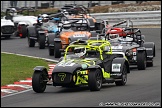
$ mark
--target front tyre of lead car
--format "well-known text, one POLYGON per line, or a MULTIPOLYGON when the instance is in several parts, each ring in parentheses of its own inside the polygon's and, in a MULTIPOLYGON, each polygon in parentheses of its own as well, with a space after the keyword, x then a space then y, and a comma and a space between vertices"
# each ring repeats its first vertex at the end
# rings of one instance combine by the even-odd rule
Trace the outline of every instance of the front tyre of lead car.
POLYGON ((116 86, 122 86, 126 84, 127 80, 127 68, 125 64, 124 64, 122 72, 121 81, 115 81, 116 86))
POLYGON ((88 76, 88 84, 90 91, 99 91, 101 89, 102 85, 102 72, 98 69, 93 69, 89 71, 88 76))
POLYGON ((48 79, 47 76, 48 76, 44 70, 42 71, 36 71, 33 73, 32 80, 32 87, 35 92, 39 93, 43 93, 44 92, 46 88, 47 80, 48 79))

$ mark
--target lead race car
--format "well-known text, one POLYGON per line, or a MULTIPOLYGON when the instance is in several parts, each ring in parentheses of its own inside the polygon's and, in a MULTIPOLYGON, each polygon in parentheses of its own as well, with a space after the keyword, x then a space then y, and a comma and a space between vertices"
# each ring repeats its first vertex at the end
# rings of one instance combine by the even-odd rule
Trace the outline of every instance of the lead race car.
POLYGON ((136 28, 133 27, 133 22, 130 20, 126 20, 115 24, 111 26, 105 22, 104 21, 105 27, 102 31, 101 36, 103 36, 103 39, 109 40, 112 45, 112 50, 115 51, 120 51, 125 53, 130 63, 130 65, 137 65, 138 70, 145 70, 146 67, 152 67, 153 65, 153 59, 155 56, 155 43, 153 42, 145 42, 145 36, 143 35, 142 34, 140 29, 136 28))
POLYGON ((34 72, 32 78, 32 86, 33 90, 37 93, 42 93, 45 91, 46 87, 48 81, 52 79, 53 84, 51 85, 55 86, 70 87, 75 87, 88 86, 91 92, 92 91, 99 91, 104 83, 114 83, 118 86, 123 86, 126 84, 127 80, 127 74, 130 73, 129 64, 126 57, 125 57, 124 53, 120 52, 112 52, 111 45, 108 41, 99 40, 97 41, 89 40, 87 41, 79 40, 71 43, 66 49, 64 53, 64 57, 61 57, 59 61, 56 65, 52 71, 52 74, 50 78, 47 71, 47 69, 43 66, 37 66, 34 68, 34 72))

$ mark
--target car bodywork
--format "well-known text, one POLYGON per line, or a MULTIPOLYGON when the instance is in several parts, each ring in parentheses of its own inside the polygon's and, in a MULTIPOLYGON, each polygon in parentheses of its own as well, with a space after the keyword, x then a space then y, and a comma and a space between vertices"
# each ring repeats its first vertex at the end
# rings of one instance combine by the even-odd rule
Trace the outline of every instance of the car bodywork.
POLYGON ((35 44, 37 41, 39 45, 39 49, 44 49, 47 45, 48 47, 49 42, 48 44, 48 37, 51 37, 51 35, 54 36, 54 32, 55 34, 58 30, 58 27, 56 23, 52 21, 57 19, 55 17, 54 19, 48 21, 48 22, 40 24, 42 25, 35 24, 37 25, 32 25, 27 27, 28 41, 29 48, 30 47, 35 47, 35 44))
POLYGON ((15 27, 13 22, 11 20, 1 19, 1 37, 9 38, 13 35, 15 31, 15 27))
POLYGON ((32 87, 35 92, 40 93, 45 92, 47 82, 50 80, 51 77, 53 84, 51 85, 55 86, 70 87, 75 87, 87 85, 91 91, 99 91, 104 83, 115 83, 118 87, 118 85, 122 86, 126 84, 127 80, 127 74, 130 73, 129 67, 129 63, 123 52, 118 52, 113 53, 111 48, 111 44, 107 41, 99 40, 95 41, 91 40, 87 41, 88 42, 84 41, 79 40, 79 41, 72 42, 66 49, 64 53, 64 57, 60 57, 59 63, 57 63, 52 72, 52 75, 49 79, 48 75, 47 70, 44 66, 37 66, 34 68, 34 72, 32 78, 32 87), (84 47, 86 50, 86 55, 83 57, 78 57, 80 56, 74 54, 74 48, 78 48, 79 47, 84 47))
POLYGON ((130 20, 127 20, 120 22, 111 26, 109 25, 107 25, 106 29, 102 31, 105 31, 104 35, 104 39, 106 39, 110 41, 112 45, 112 50, 115 51, 121 51, 125 53, 130 63, 130 65, 137 65, 137 68, 140 70, 145 70, 146 67, 150 67, 153 66, 153 59, 155 56, 155 43, 153 42, 146 42, 145 40, 145 36, 143 35, 142 34, 140 29, 136 28, 133 27, 133 22, 130 20), (113 35, 118 35, 118 38, 114 39, 112 39, 109 37, 113 35), (125 27, 121 27, 122 24, 126 24, 126 26, 125 27))
POLYGON ((92 28, 95 26, 90 26, 88 22, 89 22, 89 19, 80 18, 76 19, 75 18, 73 19, 68 19, 68 21, 64 21, 60 27, 60 31, 57 33, 56 34, 56 35, 52 37, 51 35, 49 38, 49 55, 53 56, 53 54, 55 58, 60 58, 61 56, 61 50, 65 49, 70 43, 77 40, 78 39, 87 40, 91 37, 93 37, 97 36, 97 34, 95 30, 91 31, 91 27, 92 28), (63 29, 66 27, 63 27, 70 24, 71 26, 70 25, 69 29, 63 29))
POLYGON ((7 8, 6 11, 5 19, 11 19, 9 20, 13 21, 14 24, 16 29, 15 34, 15 36, 17 36, 21 38, 26 38, 27 34, 27 26, 31 25, 35 25, 37 22, 37 17, 35 16, 29 16, 29 12, 34 12, 34 9, 30 8, 15 8, 11 7, 13 8, 7 8), (28 13, 28 15, 22 15, 23 11, 24 12, 27 11, 28 13))

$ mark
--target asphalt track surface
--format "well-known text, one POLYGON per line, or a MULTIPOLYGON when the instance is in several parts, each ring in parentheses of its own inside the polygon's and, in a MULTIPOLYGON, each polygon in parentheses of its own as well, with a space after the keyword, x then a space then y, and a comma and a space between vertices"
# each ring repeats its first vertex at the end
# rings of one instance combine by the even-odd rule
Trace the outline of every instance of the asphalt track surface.
MULTIPOLYGON (((56 87, 49 85, 47 87, 44 93, 36 93, 31 89, 21 92, 6 96, 1 96, 1 107, 93 107, 117 105, 122 106, 153 106, 151 107, 157 106, 161 107, 161 38, 160 34, 161 28, 141 28, 142 33, 145 35, 145 40, 148 42, 155 42, 156 48, 156 56, 154 59, 154 66, 152 67, 146 68, 146 70, 137 70, 137 68, 130 69, 132 73, 128 74, 128 80, 126 85, 124 86, 115 86, 115 84, 114 83, 110 84, 104 84, 100 91, 92 92, 87 88, 89 87, 74 88, 70 88, 56 87)), ((48 49, 41 49, 41 51, 38 47, 30 48, 29 49, 27 42, 27 37, 26 39, 22 39, 15 37, 10 38, 12 39, 1 39, 1 52, 7 52, 26 55, 34 56, 52 59, 56 59, 52 56, 48 56, 48 49)))

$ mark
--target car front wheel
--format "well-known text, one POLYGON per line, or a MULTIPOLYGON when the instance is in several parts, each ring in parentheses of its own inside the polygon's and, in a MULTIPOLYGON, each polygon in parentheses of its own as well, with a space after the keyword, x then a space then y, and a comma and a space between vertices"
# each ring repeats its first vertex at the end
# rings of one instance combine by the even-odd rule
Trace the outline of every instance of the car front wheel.
POLYGON ((32 78, 32 87, 35 92, 39 93, 43 93, 45 91, 47 82, 47 76, 49 75, 45 75, 47 74, 43 71, 39 72, 34 72, 32 78))
POLYGON ((89 74, 88 75, 88 84, 90 91, 99 91, 101 89, 102 85, 102 74, 100 70, 98 69, 94 70, 90 70, 89 74))

